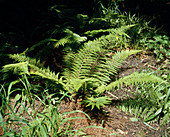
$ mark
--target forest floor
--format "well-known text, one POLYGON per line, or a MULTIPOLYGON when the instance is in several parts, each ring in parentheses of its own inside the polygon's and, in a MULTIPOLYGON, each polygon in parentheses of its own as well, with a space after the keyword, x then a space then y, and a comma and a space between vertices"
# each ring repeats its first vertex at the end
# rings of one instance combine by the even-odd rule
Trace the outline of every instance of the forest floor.
MULTIPOLYGON (((59 108, 59 112, 66 112, 76 110, 81 110, 85 112, 90 116, 92 120, 91 121, 87 120, 74 120, 73 128, 76 129, 80 129, 86 126, 101 126, 105 128, 106 129, 92 128, 87 128, 84 132, 91 137, 104 137, 108 135, 110 136, 119 137, 121 136, 126 137, 161 137, 163 134, 166 127, 165 127, 161 129, 160 130, 158 122, 153 123, 149 123, 150 127, 146 125, 141 121, 131 121, 130 119, 134 117, 129 114, 122 111, 115 107, 115 103, 122 99, 127 97, 127 94, 131 96, 131 92, 127 92, 130 91, 136 91, 131 87, 130 86, 128 90, 121 89, 113 93, 114 94, 112 102, 114 103, 103 108, 102 107, 102 111, 94 110, 92 110, 89 108, 82 107, 79 102, 80 100, 76 102, 71 102, 71 103, 64 101, 62 101, 59 108), (120 135, 110 135, 108 134, 115 133, 120 135), (155 128, 156 130, 152 129, 151 127, 155 128), (114 96, 118 97, 119 98, 114 98, 114 96), (102 113, 103 112, 107 112, 106 114, 102 113)), ((137 56, 131 56, 127 59, 124 62, 122 66, 119 70, 119 74, 117 76, 118 78, 129 75, 130 74, 136 71, 141 72, 142 70, 146 70, 156 71, 160 65, 164 65, 165 62, 158 63, 154 57, 153 55, 148 55, 144 54, 140 54, 137 56)), ((70 115, 71 116, 82 116, 85 114, 81 114, 75 113, 70 115)), ((166 125, 170 127, 170 124, 166 125)), ((163 67, 167 67, 169 66, 165 66, 163 67)))
MULTIPOLYGON (((161 137, 167 127, 164 127, 160 129, 159 126, 158 122, 153 123, 149 123, 150 127, 146 125, 141 121, 140 120, 136 121, 132 121, 131 118, 135 117, 129 114, 122 111, 115 107, 115 102, 117 102, 123 98, 125 98, 128 93, 131 97, 131 92, 128 91, 130 90, 135 92, 134 88, 129 86, 129 90, 124 90, 123 88, 118 91, 111 93, 115 95, 113 96, 108 95, 113 98, 112 104, 108 105, 100 110, 101 111, 98 110, 87 108, 81 105, 80 102, 82 100, 78 99, 79 100, 69 102, 66 99, 61 102, 58 109, 58 112, 62 113, 64 112, 68 112, 76 110, 81 110, 85 112, 90 116, 91 120, 85 119, 80 119, 72 120, 73 123, 72 126, 73 129, 80 129, 87 126, 100 126, 105 128, 106 129, 94 128, 96 127, 90 128, 86 128, 86 129, 82 131, 87 134, 90 137, 103 137, 107 136, 107 135, 111 137, 121 137, 119 136, 128 137, 161 137), (109 134, 114 133, 119 135, 109 135, 109 134), (114 98, 114 96, 116 96, 119 98, 114 98), (155 128, 156 130, 152 129, 151 127, 155 128)), ((160 63, 157 62, 153 55, 151 55, 143 53, 136 56, 131 56, 125 60, 122 66, 119 70, 119 73, 115 76, 119 78, 130 74, 136 71, 141 72, 142 70, 146 70, 150 69, 152 71, 156 71, 159 66, 164 64, 164 61, 160 63)), ((71 117, 73 116, 78 117, 82 117, 86 118, 84 114, 80 113, 72 113, 68 115, 67 116, 67 117, 71 117)), ((20 127, 14 126, 14 130, 18 130, 19 128, 20 127)), ((35 109, 36 109, 40 106, 38 106, 38 101, 37 101, 35 109)), ((27 115, 22 115, 25 116, 27 119, 27 115)), ((170 126, 170 123, 169 125, 166 126, 170 126)))

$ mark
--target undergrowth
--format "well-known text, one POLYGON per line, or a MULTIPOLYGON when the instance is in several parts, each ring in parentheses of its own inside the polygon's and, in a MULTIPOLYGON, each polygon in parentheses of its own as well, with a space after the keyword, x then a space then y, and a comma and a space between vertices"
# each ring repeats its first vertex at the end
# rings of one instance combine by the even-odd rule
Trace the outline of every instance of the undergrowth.
MULTIPOLYGON (((0 95, 2 100, 1 104, 0 115, 0 125, 2 128, 3 133, 3 137, 10 136, 22 136, 26 137, 31 136, 41 137, 43 136, 45 137, 50 136, 54 137, 59 136, 71 136, 73 137, 79 135, 80 136, 86 135, 83 130, 89 128, 97 128, 104 129, 103 127, 97 126, 91 126, 83 127, 80 129, 73 129, 72 126, 75 119, 87 119, 91 120, 89 116, 85 113, 83 111, 77 110, 69 112, 60 113, 58 110, 59 105, 63 98, 68 95, 69 92, 64 93, 64 95, 59 98, 57 93, 51 93, 46 89, 43 90, 40 86, 35 88, 35 86, 29 83, 28 79, 27 79, 26 75, 23 75, 23 78, 19 81, 24 85, 16 89, 16 83, 12 82, 7 89, 1 84, 0 95), (82 117, 78 117, 68 116, 72 113, 80 113, 84 114, 86 118, 82 117), (42 90, 38 94, 36 94, 37 90, 42 90), (13 98, 12 93, 14 96, 13 98)), ((113 136, 117 134, 112 133, 113 136)))
MULTIPOLYGON (((91 18, 82 14, 78 14, 75 18, 79 26, 80 32, 73 32, 77 30, 71 25, 76 23, 69 23, 69 25, 58 25, 47 31, 48 37, 19 53, 17 48, 17 54, 9 54, 9 58, 15 60, 15 63, 4 62, 1 71, 1 78, 7 81, 13 77, 13 83, 1 85, 0 96, 2 98, 1 105, 0 125, 5 133, 4 136, 11 136, 15 135, 22 136, 69 136, 84 135, 83 130, 84 128, 77 130, 71 128, 71 124, 69 120, 80 118, 74 117, 64 118, 68 113, 83 113, 89 119, 89 115, 79 110, 60 114, 58 111, 58 106, 63 98, 67 96, 71 100, 82 99, 81 103, 93 110, 94 108, 101 109, 111 103, 112 99, 106 96, 106 92, 112 94, 123 86, 128 86, 133 85, 137 89, 132 93, 134 98, 128 98, 117 105, 118 108, 135 116, 136 119, 140 118, 146 123, 152 121, 159 121, 161 127, 169 123, 169 98, 170 94, 168 69, 166 72, 144 73, 139 73, 135 72, 128 76, 117 79, 115 75, 125 59, 132 55, 139 54, 143 50, 151 51, 160 63, 165 60, 169 60, 169 37, 159 33, 158 29, 149 26, 150 22, 129 13, 121 13, 115 2, 114 9, 105 8, 100 0, 100 16, 95 16, 91 18), (60 70, 56 70, 50 69, 53 64, 57 65, 57 62, 63 62, 62 66, 60 70), (15 122, 20 125, 20 130, 16 132, 12 129, 15 122), (34 105, 37 99, 40 103, 39 110, 35 111, 34 105), (14 95, 15 104, 12 108, 10 104, 11 95, 14 95), (25 88, 12 88, 13 86, 22 83, 25 88), (42 84, 50 89, 41 90, 38 86, 42 84), (27 113, 29 119, 22 118, 22 113, 27 113), (38 85, 33 85, 29 83, 28 79, 35 83, 38 85), (58 58, 54 57, 59 54, 63 54, 58 58), (47 91, 49 90, 54 92, 51 94, 47 91), (21 112, 17 111, 19 105, 21 112), (46 62, 51 65, 48 68, 46 62), (42 105, 44 110, 40 111, 42 105), (45 59, 51 56, 50 60, 45 59), (36 91, 40 91, 37 96, 36 91)), ((53 6, 50 10, 55 12, 59 18, 66 19, 62 14, 62 10, 57 9, 57 6, 53 6)), ((5 52, 7 45, 10 47, 7 42, 0 51, 5 52)), ((1 57, 7 57, 7 54, 0 54, 1 57)))

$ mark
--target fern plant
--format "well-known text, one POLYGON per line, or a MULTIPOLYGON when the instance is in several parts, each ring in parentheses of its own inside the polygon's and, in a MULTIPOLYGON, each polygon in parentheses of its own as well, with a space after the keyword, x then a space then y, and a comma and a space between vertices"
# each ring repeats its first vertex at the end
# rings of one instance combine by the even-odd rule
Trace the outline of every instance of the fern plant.
POLYGON ((91 106, 91 110, 93 110, 96 106, 99 110, 101 107, 106 107, 104 106, 111 103, 111 99, 110 98, 106 96, 99 97, 95 98, 97 97, 94 98, 93 96, 91 97, 90 97, 82 101, 82 104, 87 104, 86 107, 91 106))
POLYGON ((85 34, 90 37, 93 37, 99 34, 103 34, 110 33, 112 37, 113 38, 108 38, 111 39, 112 39, 112 43, 115 45, 111 46, 110 44, 109 48, 117 47, 121 48, 125 48, 129 47, 129 42, 130 36, 125 32, 128 30, 129 30, 135 26, 135 24, 131 25, 126 25, 122 26, 119 28, 103 29, 88 31, 83 34, 85 34), (114 40, 116 41, 113 41, 114 40))
MULTIPOLYGON (((71 51, 65 56, 64 63, 65 68, 62 74, 64 75, 59 78, 59 74, 55 74, 55 72, 51 72, 49 68, 48 69, 42 68, 36 60, 18 54, 16 55, 10 55, 10 57, 24 64, 24 67, 20 67, 22 66, 17 64, 19 63, 14 64, 10 64, 3 67, 3 71, 5 71, 10 68, 10 69, 15 70, 26 71, 22 68, 28 68, 26 70, 27 74, 37 75, 41 77, 55 81, 56 84, 61 84, 65 90, 70 92, 73 96, 79 95, 85 100, 84 103, 87 103, 87 106, 92 106, 92 110, 95 107, 99 108, 110 102, 109 98, 104 96, 104 92, 106 91, 108 92, 119 86, 124 84, 127 86, 133 84, 137 84, 147 82, 153 82, 155 83, 160 82, 164 82, 163 80, 153 75, 149 75, 144 73, 138 74, 139 73, 134 73, 129 76, 124 77, 118 80, 112 82, 111 76, 115 77, 114 76, 117 72, 123 61, 129 56, 140 52, 140 50, 127 50, 119 52, 113 53, 109 46, 114 47, 116 33, 111 33, 101 37, 92 41, 89 41, 86 43, 76 52, 71 51)), ((126 30, 122 29, 122 33, 126 30)))
POLYGON ((170 89, 168 83, 166 84, 160 83, 156 85, 152 83, 148 84, 142 84, 137 86, 137 88, 136 93, 132 92, 133 98, 133 99, 128 97, 128 98, 124 100, 120 103, 117 106, 117 107, 125 112, 129 112, 130 114, 135 116, 136 119, 141 119, 145 122, 152 122, 156 121, 160 122, 160 125, 163 126, 170 122, 170 118, 169 120, 170 114, 170 109, 169 111, 170 103, 169 99, 170 95, 170 89))
POLYGON ((59 40, 52 38, 48 38, 41 41, 34 45, 30 48, 26 50, 26 52, 34 50, 35 48, 43 44, 47 43, 47 45, 52 44, 54 48, 58 48, 59 46, 63 46, 67 44, 78 43, 88 40, 87 39, 86 37, 81 37, 81 36, 77 34, 72 32, 71 30, 67 29, 66 29, 61 32, 65 34, 65 36, 60 38, 59 40))

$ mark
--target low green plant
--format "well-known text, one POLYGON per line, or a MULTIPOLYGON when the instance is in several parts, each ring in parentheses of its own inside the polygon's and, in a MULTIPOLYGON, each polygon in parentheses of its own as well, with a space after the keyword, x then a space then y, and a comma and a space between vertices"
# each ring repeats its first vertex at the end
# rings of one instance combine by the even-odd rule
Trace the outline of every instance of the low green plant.
POLYGON ((170 105, 170 99, 169 101, 170 93, 170 87, 167 82, 167 84, 163 83, 158 83, 160 84, 142 84, 138 86, 137 87, 136 92, 132 92, 133 97, 129 97, 117 105, 117 107, 125 112, 129 112, 131 115, 135 115, 135 118, 140 119, 142 119, 144 123, 148 125, 147 123, 156 121, 161 122, 159 126, 163 126, 170 122, 169 120, 170 114, 170 109, 169 111, 170 105))
POLYGON ((87 104, 86 107, 91 106, 91 110, 93 110, 96 106, 99 110, 101 107, 106 107, 104 106, 111 103, 111 99, 106 96, 99 97, 95 98, 93 96, 88 98, 87 99, 82 101, 82 104, 87 104))
POLYGON ((50 35, 49 38, 47 38, 35 44, 29 48, 28 48, 22 53, 25 54, 35 53, 37 53, 33 56, 39 58, 42 60, 47 56, 49 55, 51 56, 55 56, 55 52, 54 51, 60 47, 61 46, 62 46, 68 50, 74 50, 78 49, 81 43, 87 40, 87 38, 79 35, 76 33, 75 33, 69 29, 63 29, 59 31, 54 30, 54 32, 50 32, 52 33, 48 35, 50 35), (55 35, 60 35, 59 39, 58 37, 57 39, 55 35), (37 51, 39 52, 36 52, 37 51))
POLYGON ((97 17, 94 15, 89 21, 89 30, 100 29, 104 29, 119 28, 123 26, 131 25, 135 25, 135 27, 132 27, 127 34, 133 39, 130 39, 131 45, 131 47, 133 43, 134 48, 141 45, 138 45, 140 40, 148 35, 152 36, 158 31, 155 27, 151 27, 150 24, 151 21, 147 21, 149 20, 145 17, 140 17, 134 14, 133 16, 131 13, 123 12, 122 13, 119 9, 119 4, 117 4, 121 1, 117 1, 117 0, 115 1, 111 1, 106 3, 101 1, 97 1, 96 3, 97 11, 99 12, 97 17))
POLYGON ((88 106, 92 106, 92 110, 95 107, 99 108, 110 102, 110 99, 104 95, 105 91, 109 92, 117 88, 117 89, 124 84, 127 86, 133 84, 152 82, 156 83, 159 82, 165 82, 160 78, 150 74, 140 73, 142 74, 135 73, 117 80, 111 79, 111 75, 114 79, 114 74, 117 73, 117 69, 121 66, 122 62, 129 56, 140 52, 140 50, 132 50, 128 51, 128 50, 115 53, 112 52, 109 47, 111 46, 114 47, 115 37, 116 33, 112 33, 101 37, 95 40, 86 42, 83 47, 76 52, 72 51, 67 53, 65 57, 64 64, 65 67, 63 71, 63 76, 59 76, 59 74, 56 74, 49 69, 41 68, 35 59, 32 59, 22 54, 10 55, 10 57, 21 63, 9 64, 3 67, 3 72, 11 70, 12 71, 17 70, 18 74, 22 74, 23 72, 30 75, 37 75, 44 78, 52 80, 57 85, 62 85, 64 91, 69 91, 73 95, 73 99, 76 96, 80 96, 88 106))
POLYGON ((12 86, 14 82, 10 83, 8 88, 9 89, 5 90, 4 85, 1 85, 0 94, 0 96, 2 100, 1 101, 1 106, 0 111, 2 112, 4 107, 5 107, 6 104, 9 104, 10 100, 10 97, 12 93, 16 91, 17 90, 11 90, 12 86))
MULTIPOLYGON (((69 112, 60 113, 58 110, 60 102, 62 101, 64 97, 68 96, 69 92, 64 93, 63 97, 58 97, 57 93, 51 93, 50 94, 48 90, 39 91, 38 95, 35 90, 41 90, 43 89, 39 87, 35 88, 35 86, 30 84, 25 74, 22 80, 20 78, 20 82, 24 85, 19 88, 15 88, 17 87, 12 88, 12 86, 16 86, 16 81, 13 82, 9 85, 8 90, 9 93, 16 92, 22 92, 15 95, 13 102, 11 94, 8 94, 8 100, 6 100, 6 94, 0 94, 2 98, 2 105, 0 113, 0 125, 3 129, 4 133, 3 137, 10 136, 21 136, 26 137, 35 136, 40 137, 44 136, 45 137, 49 136, 53 137, 60 136, 70 136, 72 137, 77 136, 81 136, 86 135, 86 133, 82 131, 87 128, 98 128, 108 130, 104 128, 99 126, 89 126, 83 127, 79 129, 73 129, 72 126, 74 122, 74 120, 79 119, 86 119, 83 117, 76 117, 78 116, 72 117, 68 116, 69 114, 76 113, 81 113, 85 115, 89 120, 91 120, 89 116, 85 113, 83 111, 77 110, 69 112), (29 90, 32 88, 30 87, 34 87, 34 90, 33 88, 30 94, 29 90), (4 109, 4 105, 6 107, 4 111, 2 112, 3 108, 4 109), (30 101, 28 97, 31 97, 31 103, 30 101), (38 100, 38 105, 37 103, 38 100)), ((3 90, 6 91, 4 86, 3 88, 3 85, 0 91, 1 91, 0 93, 2 93, 2 89, 3 90)), ((112 133, 112 135, 117 135, 119 134, 112 133)))
POLYGON ((59 136, 73 136, 86 134, 82 132, 81 129, 79 130, 72 129, 71 124, 72 126, 72 124, 71 120, 78 119, 85 119, 81 117, 71 117, 65 118, 66 116, 67 115, 71 113, 84 113, 90 120, 90 117, 86 114, 83 112, 78 110, 69 112, 61 113, 63 114, 58 113, 58 108, 51 105, 50 105, 42 112, 37 114, 36 118, 25 127, 24 128, 20 128, 24 131, 21 133, 25 136, 40 136, 38 137, 45 136, 54 136, 52 137, 59 136))
POLYGON ((166 130, 162 135, 162 137, 168 137, 169 133, 168 134, 166 130))
POLYGON ((106 33, 115 34, 111 36, 114 36, 110 39, 112 39, 113 46, 111 45, 109 46, 110 50, 112 48, 118 47, 117 48, 125 49, 131 46, 129 46, 130 37, 126 32, 136 26, 137 25, 132 24, 132 25, 121 26, 120 28, 112 29, 114 28, 108 29, 103 29, 88 31, 83 34, 85 34, 89 37, 93 37, 99 34, 103 34, 101 33, 108 34, 106 33), (116 41, 113 41, 114 40, 116 41))
POLYGON ((140 44, 141 44, 148 50, 149 50, 153 51, 156 56, 156 57, 158 60, 159 61, 165 58, 169 58, 170 56, 170 51, 168 50, 170 47, 170 43, 169 36, 168 38, 165 34, 164 36, 160 35, 156 35, 151 38, 146 37, 140 40, 140 44))
MULTIPOLYGON (((47 91, 44 91, 42 99, 36 95, 32 94, 31 95, 29 91, 26 95, 30 94, 32 97, 32 103, 34 104, 30 104, 28 99, 25 95, 25 91, 29 89, 25 87, 26 83, 24 83, 24 88, 22 89, 13 88, 16 90, 11 90, 11 88, 14 83, 13 81, 9 86, 8 88, 8 92, 13 93, 9 91, 18 91, 18 90, 22 92, 22 99, 20 94, 16 94, 15 98, 15 103, 12 107, 11 105, 11 101, 10 100, 6 100, 5 95, 1 94, 2 98, 2 107, 1 112, 6 106, 5 112, 1 113, 0 114, 1 117, 0 124, 2 126, 5 133, 4 136, 50 136, 55 136, 61 134, 68 134, 72 132, 71 127, 67 126, 64 127, 62 124, 69 122, 70 119, 75 119, 79 117, 64 119, 64 116, 70 112, 62 114, 58 113, 57 106, 56 107, 51 104, 53 99, 53 103, 56 104, 60 103, 60 102, 64 96, 59 100, 59 98, 54 98, 55 94, 53 94, 49 95, 47 91), (39 100, 40 103, 37 112, 35 109, 35 100, 39 100), (23 112, 27 114, 30 120, 26 119, 23 114, 23 112), (19 125, 18 130, 13 130, 13 127, 17 125, 18 127, 19 125), (40 110, 41 107, 44 107, 44 111, 42 113, 40 110), (19 107, 22 110, 18 111, 19 107), (48 102, 48 107, 46 103, 46 102, 48 102), (55 123, 57 122, 62 122, 60 123, 55 123), (59 126, 63 126, 62 128, 59 126), (48 130, 45 129, 48 128, 48 130), (66 128, 66 130, 63 129, 66 128), (58 125, 57 127, 55 126, 58 125), (52 131, 49 130, 51 129, 52 131)), ((9 95, 8 93, 8 98, 6 99, 11 99, 10 93, 9 95)), ((1 90, 2 92, 2 89, 5 90, 4 86, 1 90)), ((82 112, 80 111, 74 111, 77 112, 82 112)), ((69 113, 73 113, 75 112, 71 112, 69 113)))

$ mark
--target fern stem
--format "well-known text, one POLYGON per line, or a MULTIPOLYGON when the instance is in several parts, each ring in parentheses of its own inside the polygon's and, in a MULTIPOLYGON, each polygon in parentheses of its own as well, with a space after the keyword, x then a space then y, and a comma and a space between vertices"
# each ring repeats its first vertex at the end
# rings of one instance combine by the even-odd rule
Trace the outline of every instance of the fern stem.
POLYGON ((90 76, 94 70, 95 66, 96 66, 101 55, 99 55, 96 59, 97 60, 93 63, 93 67, 92 65, 89 75, 87 76, 90 77, 90 76))
POLYGON ((90 49, 89 49, 86 55, 85 56, 85 57, 82 62, 80 67, 79 72, 77 78, 79 78, 80 73, 82 69, 84 62, 87 58, 86 58, 89 53, 90 49))

